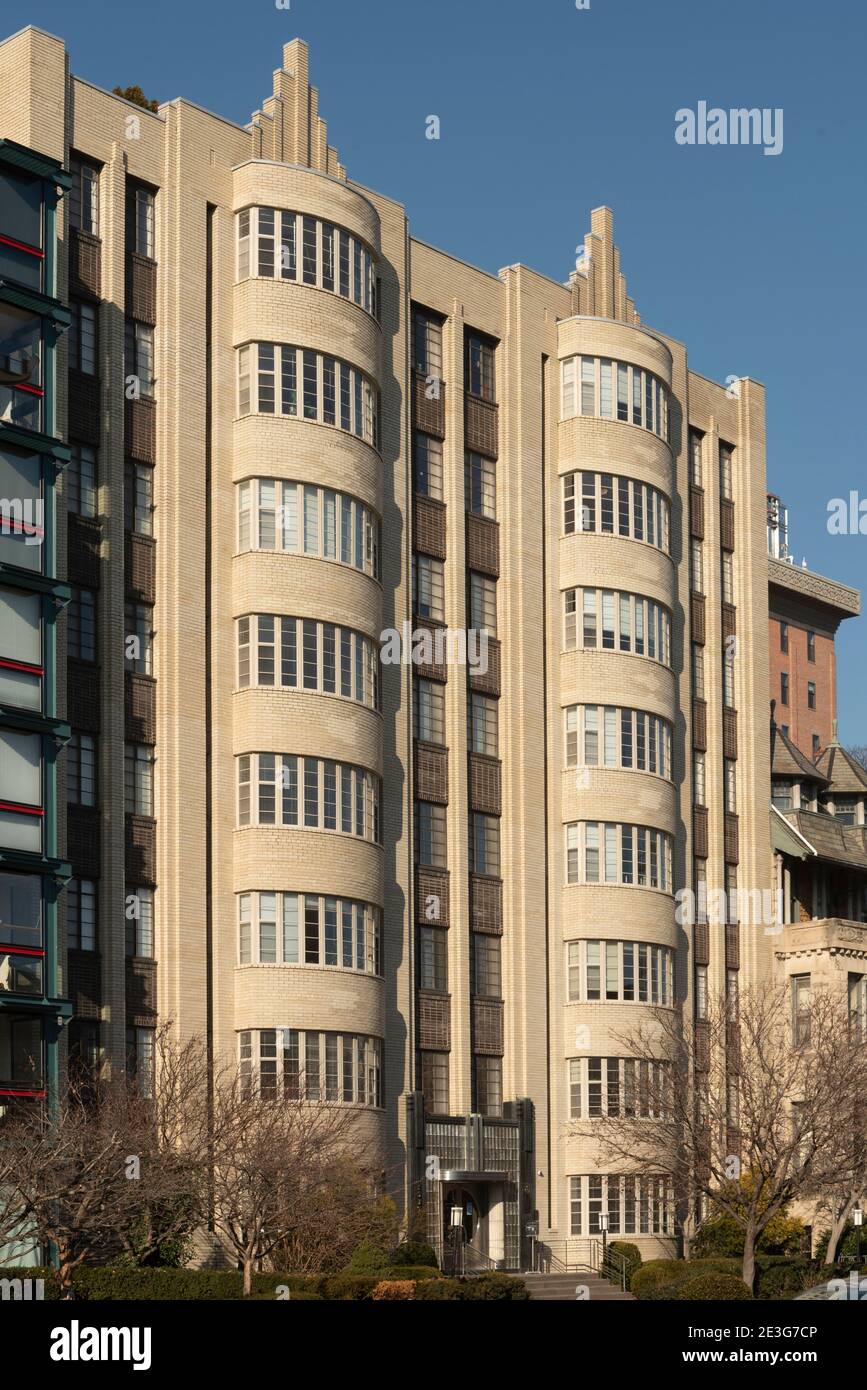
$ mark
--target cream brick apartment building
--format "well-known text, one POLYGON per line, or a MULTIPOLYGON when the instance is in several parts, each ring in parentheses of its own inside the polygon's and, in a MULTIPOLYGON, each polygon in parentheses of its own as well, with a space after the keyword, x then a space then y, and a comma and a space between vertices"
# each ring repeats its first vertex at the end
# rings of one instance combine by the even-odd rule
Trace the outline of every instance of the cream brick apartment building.
POLYGON ((147 1070, 156 1020, 167 1018, 270 1086, 356 1106, 366 1149, 401 1202, 424 1204, 438 1245, 455 1209, 479 1260, 525 1267, 535 1236, 556 1256, 599 1235, 599 1217, 649 1252, 673 1247, 682 1224, 663 1182, 605 1170, 591 1144, 569 1133, 630 1083, 618 1035, 656 1006, 700 1010, 709 994, 764 979, 774 966, 773 939, 736 921, 696 931, 676 921, 676 888, 772 886, 764 389, 745 379, 736 395, 690 370, 684 345, 642 324, 625 284, 608 208, 594 209, 579 264, 562 284, 517 264, 490 275, 411 237, 402 205, 351 182, 328 142, 302 41, 287 44, 270 95, 244 128, 178 98, 152 113, 70 75, 63 41, 29 27, 0 44, 0 134, 72 173, 60 235, 58 295, 73 317, 59 348, 58 434, 71 448, 58 570, 73 586, 60 663, 60 706, 73 732, 63 763, 67 804, 64 984, 74 1009, 69 1051, 147 1070), (380 662, 380 634, 411 629, 487 632, 486 664, 380 662))

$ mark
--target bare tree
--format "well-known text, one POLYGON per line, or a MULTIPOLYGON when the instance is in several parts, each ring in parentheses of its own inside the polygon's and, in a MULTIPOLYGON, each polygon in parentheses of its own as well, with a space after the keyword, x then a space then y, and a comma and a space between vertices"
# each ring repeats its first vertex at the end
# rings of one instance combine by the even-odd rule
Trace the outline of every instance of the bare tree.
POLYGON ((850 1123, 842 1122, 840 1130, 840 1147, 839 1176, 829 1175, 828 1181, 817 1185, 815 1196, 818 1211, 827 1217, 830 1223, 829 1237, 825 1258, 827 1265, 836 1261, 839 1246, 854 1208, 862 1201, 867 1190, 867 1091, 856 1100, 850 1123))
POLYGON ((846 751, 867 771, 867 744, 856 745, 848 746, 846 751))
POLYGON ((4 1104, 0 1113, 0 1262, 9 1263, 16 1257, 10 1252, 31 1247, 37 1240, 31 1220, 24 1211, 15 1186, 20 1176, 19 1146, 17 1139, 23 1118, 32 1111, 32 1102, 18 1100, 4 1104))
POLYGON ((44 1246, 51 1242, 57 1247, 61 1288, 68 1290, 74 1269, 116 1238, 116 1233, 131 1216, 132 1185, 126 1176, 125 1160, 130 1150, 125 1103, 114 1084, 96 1102, 93 1085, 74 1081, 52 1114, 42 1107, 33 1107, 17 1116, 3 1131, 3 1146, 10 1166, 5 1187, 11 1207, 19 1212, 27 1230, 44 1246))
POLYGON ((310 1103, 300 1098, 261 1094, 234 1074, 219 1077, 214 1087, 212 1177, 214 1226, 242 1265, 244 1296, 251 1294, 253 1272, 276 1248, 290 1244, 311 1221, 336 1165, 347 1162, 355 1123, 353 1113, 343 1106, 310 1103))
POLYGON ((308 1189, 308 1198, 301 1208, 297 1225, 275 1248, 270 1261, 276 1268, 309 1273, 331 1272, 344 1268, 356 1247, 363 1241, 369 1241, 385 1251, 397 1245, 398 1221, 395 1205, 389 1197, 377 1197, 370 1172, 352 1156, 340 1156, 331 1163, 319 1186, 308 1189))
POLYGON ((207 1145, 204 1102, 207 1068, 202 1047, 193 1042, 180 1049, 173 1044, 168 1025, 158 1031, 155 1048, 156 1090, 119 1076, 73 1073, 55 1108, 24 1106, 4 1122, 0 1142, 0 1186, 7 1209, 17 1214, 20 1230, 43 1244, 57 1247, 60 1286, 68 1291, 74 1270, 85 1261, 123 1251, 140 1262, 152 1256, 161 1244, 196 1225, 204 1210, 207 1145))
POLYGON ((209 1141, 208 1098, 210 1063, 202 1039, 194 1038, 181 1045, 176 1042, 169 1022, 157 1029, 154 1044, 153 1086, 127 1085, 123 1093, 130 1149, 127 1159, 128 1179, 135 1184, 133 1217, 118 1230, 118 1238, 129 1258, 140 1265, 154 1261, 169 1243, 182 1240, 207 1214, 209 1141))
POLYGON ((711 1001, 707 1018, 691 1026, 674 1010, 656 1010, 650 1020, 616 1039, 627 1057, 635 1059, 639 1079, 634 1096, 624 1096, 615 1113, 573 1126, 573 1132, 596 1142, 604 1158, 617 1160, 628 1172, 669 1176, 687 1224, 703 1196, 710 1208, 727 1215, 744 1231, 743 1280, 753 1288, 756 1245, 771 1220, 795 1199, 816 1200, 843 1184, 855 1187, 864 1168, 857 1118, 867 1082, 867 1046, 850 1031, 847 1004, 823 991, 815 991, 808 1009, 793 1020, 789 993, 783 986, 742 990, 736 1020, 727 999, 711 1001))

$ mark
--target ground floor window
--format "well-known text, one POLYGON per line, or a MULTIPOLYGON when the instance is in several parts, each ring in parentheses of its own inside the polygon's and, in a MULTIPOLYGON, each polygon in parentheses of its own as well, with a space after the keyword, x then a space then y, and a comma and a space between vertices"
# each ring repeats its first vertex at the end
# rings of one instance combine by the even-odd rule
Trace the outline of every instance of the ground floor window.
POLYGON ((383 1075, 382 1040, 378 1038, 319 1031, 282 1028, 243 1031, 238 1034, 240 1075, 245 1089, 257 1087, 261 1096, 276 1098, 281 1092, 286 1099, 335 1102, 383 1107, 383 1075))
POLYGON ((570 1235, 575 1236, 601 1235, 602 1225, 600 1218, 604 1211, 608 1217, 608 1235, 674 1235, 674 1210, 673 1189, 670 1179, 663 1176, 608 1174, 570 1176, 570 1235))

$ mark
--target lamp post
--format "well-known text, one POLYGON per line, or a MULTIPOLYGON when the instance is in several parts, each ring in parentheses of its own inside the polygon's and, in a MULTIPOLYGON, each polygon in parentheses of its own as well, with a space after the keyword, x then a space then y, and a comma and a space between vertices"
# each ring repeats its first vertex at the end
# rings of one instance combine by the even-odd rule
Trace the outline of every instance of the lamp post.
POLYGON ((606 1213, 600 1213, 599 1222, 603 1240, 603 1245, 602 1268, 604 1273, 607 1263, 607 1234, 609 1227, 609 1215, 606 1213))
POLYGON ((464 1217, 463 1200, 461 1197, 460 1205, 456 1202, 451 1208, 450 1221, 452 1232, 452 1237, 455 1247, 455 1258, 456 1274, 464 1274, 464 1239, 465 1233, 463 1221, 464 1217))
POLYGON ((864 1212, 861 1206, 856 1206, 852 1212, 853 1222, 856 1229, 856 1265, 860 1272, 861 1254, 861 1232, 863 1224, 864 1212))

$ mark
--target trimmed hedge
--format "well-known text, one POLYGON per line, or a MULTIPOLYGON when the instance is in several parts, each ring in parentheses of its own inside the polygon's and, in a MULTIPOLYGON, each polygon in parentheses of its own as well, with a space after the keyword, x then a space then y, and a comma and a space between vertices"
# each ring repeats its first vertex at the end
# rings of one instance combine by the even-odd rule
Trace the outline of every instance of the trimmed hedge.
POLYGON ((461 1281, 453 1278, 443 1278, 433 1281, 428 1281, 416 1285, 415 1301, 457 1301, 463 1298, 461 1281))
MULTIPOLYGON (((444 1279, 437 1269, 424 1266, 397 1266, 375 1275, 343 1273, 335 1275, 291 1275, 276 1273, 258 1273, 253 1276, 253 1290, 249 1301, 276 1301, 278 1287, 288 1288, 290 1300, 370 1301, 376 1288, 390 1283, 413 1284, 412 1297, 418 1300, 501 1301, 524 1301, 529 1297, 522 1279, 496 1272, 475 1278, 444 1279)), ((241 1271, 81 1266, 73 1272, 72 1283, 75 1298, 82 1301, 239 1301, 243 1299, 243 1280, 241 1271)), ((60 1295, 56 1269, 10 1268, 0 1270, 0 1279, 45 1279, 45 1301, 56 1301, 60 1295)), ((381 1291, 376 1299, 411 1296, 381 1291)))
POLYGON ((664 1259, 650 1261, 634 1272, 629 1287, 638 1300, 647 1301, 667 1300, 676 1297, 680 1286, 686 1282, 702 1276, 719 1276, 741 1278, 741 1261, 732 1258, 718 1257, 709 1257, 691 1261, 664 1259))
POLYGON ((462 1298, 472 1301, 527 1301, 530 1296, 522 1279, 509 1275, 494 1272, 461 1281, 464 1290, 462 1298))
POLYGON ((331 1301, 356 1301, 369 1299, 373 1290, 383 1278, 383 1274, 369 1275, 359 1275, 343 1273, 337 1275, 315 1278, 310 1286, 321 1298, 331 1301))
POLYGON ((479 1277, 454 1279, 444 1278, 416 1284, 415 1299, 425 1301, 527 1301, 529 1297, 525 1284, 520 1278, 498 1273, 490 1273, 479 1277))
POLYGON ((380 1301, 413 1300, 415 1296, 416 1283, 412 1280, 386 1280, 377 1284, 371 1293, 371 1300, 380 1301))
POLYGON ((691 1301, 695 1300, 710 1301, 753 1301, 753 1295, 743 1281, 735 1276, 719 1273, 708 1273, 682 1283, 674 1295, 678 1300, 691 1301))
POLYGON ((658 1259, 649 1261, 633 1272, 630 1282, 630 1290, 639 1299, 646 1297, 648 1293, 674 1283, 685 1262, 672 1259, 658 1259))

